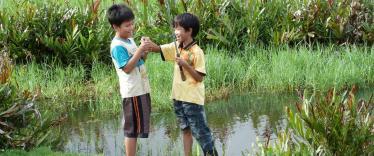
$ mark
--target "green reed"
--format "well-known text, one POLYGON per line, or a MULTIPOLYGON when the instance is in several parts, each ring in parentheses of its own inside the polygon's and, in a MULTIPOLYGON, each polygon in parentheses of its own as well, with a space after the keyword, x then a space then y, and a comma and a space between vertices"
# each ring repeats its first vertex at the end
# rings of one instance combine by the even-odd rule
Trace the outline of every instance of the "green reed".
MULTIPOLYGON (((246 51, 240 56, 230 56, 223 50, 217 48, 211 47, 206 48, 205 52, 207 75, 204 79, 206 90, 206 96, 207 102, 219 98, 225 98, 233 92, 245 92, 249 91, 264 92, 292 92, 298 88, 314 88, 318 90, 324 90, 331 87, 342 87, 355 84, 364 88, 368 88, 374 84, 374 74, 373 70, 374 59, 373 48, 366 48, 350 46, 341 48, 335 47, 323 47, 312 49, 307 47, 291 48, 286 47, 280 48, 260 48, 248 47, 246 51)), ((88 70, 82 65, 73 65, 66 67, 58 65, 52 65, 32 63, 24 65, 17 65, 13 71, 12 80, 16 82, 20 89, 34 91, 40 87, 43 101, 48 101, 48 103, 56 103, 56 108, 67 109, 76 109, 84 105, 89 106, 93 111, 116 112, 121 111, 118 83, 118 79, 113 66, 105 63, 95 62, 92 67, 91 74, 92 79, 86 80, 84 76, 88 70)), ((173 64, 169 62, 162 62, 158 54, 151 54, 146 62, 151 86, 151 93, 154 112, 161 111, 171 110, 172 106, 172 102, 170 98, 172 82, 173 71, 173 64)))

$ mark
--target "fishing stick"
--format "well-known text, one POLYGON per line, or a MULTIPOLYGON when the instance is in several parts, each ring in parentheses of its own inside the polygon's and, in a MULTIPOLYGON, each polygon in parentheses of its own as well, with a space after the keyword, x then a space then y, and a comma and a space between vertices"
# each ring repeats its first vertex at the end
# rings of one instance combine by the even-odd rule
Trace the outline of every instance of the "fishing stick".
MULTIPOLYGON (((170 22, 171 31, 173 36, 173 40, 176 51, 176 54, 178 58, 180 57, 180 53, 178 47, 177 48, 176 38, 175 31, 174 33, 173 27, 172 20, 173 22, 170 9, 169 0, 166 0, 166 4, 167 10, 170 20, 171 24, 170 22)), ((181 77, 182 81, 185 81, 186 79, 186 77, 183 71, 183 69, 181 65, 179 65, 180 73, 181 73, 181 77)))

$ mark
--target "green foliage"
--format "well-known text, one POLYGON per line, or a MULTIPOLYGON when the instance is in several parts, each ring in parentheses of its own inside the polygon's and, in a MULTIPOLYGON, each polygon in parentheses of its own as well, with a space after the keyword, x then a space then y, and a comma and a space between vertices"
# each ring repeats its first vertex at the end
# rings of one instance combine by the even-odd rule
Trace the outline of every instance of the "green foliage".
POLYGON ((344 90, 340 93, 337 93, 335 89, 330 89, 325 97, 315 91, 310 98, 306 97, 308 93, 300 91, 299 96, 302 102, 296 103, 297 112, 293 112, 290 108, 286 109, 289 124, 285 131, 278 133, 278 139, 274 147, 269 147, 260 145, 262 155, 292 155, 296 154, 307 155, 369 155, 373 154, 374 147, 373 136, 374 138, 373 123, 373 113, 374 109, 372 96, 368 101, 360 100, 357 102, 354 95, 358 90, 354 85, 351 90, 344 90), (340 97, 336 94, 341 94, 340 97))
POLYGON ((307 88, 312 88, 320 90, 325 90, 332 87, 341 87, 347 85, 359 85, 360 87, 367 86, 367 87, 371 86, 374 82, 372 78, 374 73, 372 69, 374 61, 373 49, 361 48, 353 46, 351 47, 322 47, 324 46, 315 49, 306 47, 291 48, 287 47, 279 48, 271 48, 265 49, 261 48, 247 49, 254 52, 244 54, 243 59, 247 67, 246 73, 245 75, 254 83, 256 88, 263 90, 280 91, 285 90, 292 91, 300 86, 307 88))
MULTIPOLYGON (((254 91, 289 92, 299 87, 312 88, 323 90, 334 86, 339 87, 356 84, 361 87, 369 88, 374 85, 374 75, 373 66, 374 56, 373 49, 369 49, 354 47, 321 47, 317 49, 310 49, 306 47, 292 48, 273 48, 247 47, 241 56, 229 56, 226 51, 213 47, 209 47, 204 50, 205 54, 207 75, 204 79, 207 101, 227 97, 232 91, 254 91)), ((93 111, 118 113, 121 109, 118 104, 120 100, 118 84, 118 79, 113 66, 102 62, 94 62, 90 73, 91 80, 87 81, 84 76, 89 72, 82 64, 66 66, 57 64, 51 65, 32 62, 25 65, 18 65, 14 68, 11 80, 17 83, 20 90, 28 90, 35 92, 40 89, 42 93, 41 100, 46 102, 39 103, 41 107, 52 107, 62 112, 89 107, 93 111)), ((172 75, 173 66, 172 62, 162 62, 159 55, 151 53, 148 57, 146 64, 151 85, 153 109, 156 112, 171 110, 170 95, 172 83, 172 75)))
POLYGON ((321 41, 323 42, 330 41, 338 43, 348 43, 367 42, 372 44, 374 40, 373 41, 374 30, 372 26, 373 24, 372 4, 356 0, 323 1, 317 0, 313 1, 309 1, 301 4, 300 8, 297 8, 293 14, 294 18, 293 23, 296 27, 296 33, 300 34, 304 39, 311 40, 321 41))
MULTIPOLYGON (((178 1, 176 4, 169 0, 169 2, 173 15, 188 11, 194 13, 200 18, 202 30, 197 39, 203 44, 212 44, 230 50, 229 53, 237 53, 239 49, 243 49, 249 44, 281 45, 286 44, 298 44, 301 42, 316 43, 366 43, 372 46, 374 32, 373 26, 374 21, 373 10, 373 4, 366 1, 350 0, 326 1, 317 0, 309 1, 288 0, 286 1, 268 1, 248 0, 250 1, 216 0, 207 2, 203 0, 193 1, 178 1)), ((164 16, 167 16, 164 9, 167 3, 160 3, 159 7, 164 16)))
POLYGON ((40 94, 40 90, 34 94, 26 90, 19 92, 17 88, 11 84, 10 78, 11 76, 12 65, 10 60, 8 57, 6 52, 2 51, 0 57, 0 99, 1 103, 0 112, 0 150, 13 148, 17 148, 28 149, 41 145, 41 144, 55 141, 52 139, 48 140, 47 138, 51 132, 51 127, 58 125, 63 119, 56 120, 54 121, 45 116, 47 118, 43 118, 36 104, 36 99, 40 94))
MULTIPOLYGON (((136 28, 135 38, 142 36, 149 36, 158 43, 166 43, 172 41, 170 24, 172 17, 183 12, 192 12, 200 18, 201 24, 201 30, 197 37, 200 45, 211 45, 226 49, 228 53, 236 54, 244 49, 249 45, 270 45, 275 46, 287 44, 295 45, 301 43, 336 43, 340 44, 361 43, 372 45, 374 40, 374 6, 370 1, 348 0, 326 1, 317 0, 307 1, 290 0, 284 1, 268 1, 250 0, 246 1, 220 0, 208 1, 204 0, 190 1, 179 1, 169 0, 149 1, 137 0, 135 1, 126 1, 135 12, 136 28), (166 11, 170 9, 170 14, 166 11)), ((0 30, 1 48, 6 47, 10 52, 11 57, 19 61, 35 60, 39 62, 45 61, 72 64, 80 62, 91 69, 92 62, 99 60, 110 62, 108 55, 109 46, 113 33, 106 19, 106 10, 114 1, 105 0, 91 1, 50 1, 46 2, 37 0, 30 1, 22 0, 6 1, 0 12, 0 30)))
POLYGON ((62 156, 78 156, 83 154, 61 153, 63 152, 53 152, 50 148, 46 147, 40 147, 35 149, 34 149, 28 152, 23 150, 8 150, 2 153, 1 156, 21 156, 19 155, 28 156, 62 156))
POLYGON ((44 61, 68 64, 80 62, 83 64, 91 64, 95 60, 102 59, 109 62, 109 58, 105 57, 108 51, 110 42, 112 35, 112 30, 107 22, 103 13, 98 11, 98 6, 95 8, 93 3, 91 8, 82 8, 72 7, 67 3, 61 6, 59 2, 41 3, 32 3, 24 0, 23 2, 15 5, 13 10, 7 9, 0 11, 0 22, 2 25, 1 33, 4 38, 4 45, 10 50, 10 55, 18 61, 23 61, 31 58, 40 62, 44 61))

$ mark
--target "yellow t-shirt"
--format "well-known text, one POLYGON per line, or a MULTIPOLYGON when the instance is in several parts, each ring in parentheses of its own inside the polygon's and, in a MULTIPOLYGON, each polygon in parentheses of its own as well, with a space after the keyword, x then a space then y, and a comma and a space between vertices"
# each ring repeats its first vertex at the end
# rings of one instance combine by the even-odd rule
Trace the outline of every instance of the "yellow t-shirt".
MULTIPOLYGON (((166 61, 170 61, 174 62, 174 71, 172 91, 172 96, 171 94, 172 99, 203 105, 205 100, 205 90, 204 83, 196 81, 185 68, 183 71, 186 77, 186 81, 182 81, 180 70, 178 65, 175 61, 176 55, 176 50, 174 42, 172 43, 161 45, 161 53, 166 61)), ((196 71, 205 75, 206 74, 205 65, 204 54, 202 49, 196 43, 189 48, 185 49, 178 48, 178 49, 180 53, 180 57, 187 61, 196 71)), ((177 45, 179 47, 178 42, 177 45)))

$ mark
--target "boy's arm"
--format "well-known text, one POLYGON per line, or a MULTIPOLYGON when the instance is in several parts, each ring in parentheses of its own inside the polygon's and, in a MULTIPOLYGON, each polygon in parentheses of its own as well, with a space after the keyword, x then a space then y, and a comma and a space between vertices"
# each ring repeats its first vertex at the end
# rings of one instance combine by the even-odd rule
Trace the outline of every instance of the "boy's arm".
POLYGON ((148 52, 146 51, 147 52, 143 52, 141 56, 141 59, 145 62, 147 58, 148 52))
POLYGON ((148 37, 142 37, 141 40, 148 43, 148 45, 149 45, 147 50, 151 52, 161 52, 161 49, 159 45, 155 43, 148 37))
MULTIPOLYGON (((187 72, 191 73, 190 74, 196 81, 201 82, 202 82, 205 75, 205 73, 200 72, 196 70, 190 65, 187 62, 180 58, 174 57, 175 60, 178 64, 179 65, 185 68, 187 72)), ((150 51, 155 52, 163 52, 161 48, 162 47, 158 45, 153 42, 148 38, 149 40, 150 47, 150 51)), ((165 51, 169 51, 170 47, 174 47, 173 43, 168 46, 169 45, 165 45, 164 49, 165 51)), ((204 63, 205 62, 201 63, 204 64, 204 63)), ((175 47, 174 50, 175 52, 175 47)))
POLYGON ((149 46, 143 50, 146 50, 142 53, 141 58, 143 61, 144 59, 144 63, 146 61, 148 53, 149 53, 151 46, 149 42, 150 41, 149 37, 143 36, 141 38, 141 44, 144 43, 142 44, 146 44, 149 46))
POLYGON ((143 52, 145 48, 145 47, 142 43, 137 49, 135 53, 130 59, 127 63, 122 69, 125 73, 129 74, 136 66, 138 61, 139 61, 142 56, 143 52))
POLYGON ((184 60, 181 58, 176 58, 176 61, 178 64, 179 65, 183 67, 185 67, 183 68, 187 70, 186 71, 190 73, 190 74, 196 81, 201 82, 202 82, 205 75, 206 74, 201 73, 197 71, 190 65, 184 60))
POLYGON ((126 48, 122 46, 116 46, 112 48, 111 49, 111 55, 112 57, 115 61, 116 68, 120 69, 126 73, 129 74, 137 65, 140 59, 145 59, 146 57, 146 52, 145 52, 148 48, 149 47, 148 42, 141 42, 140 46, 136 49, 135 53, 131 56, 129 54, 126 48))
POLYGON ((158 45, 148 38, 149 50, 149 51, 154 52, 159 52, 163 61, 175 61, 176 50, 175 47, 174 43, 171 43, 162 45, 158 45))
POLYGON ((150 51, 155 52, 161 52, 161 50, 160 46, 154 43, 153 42, 154 46, 153 44, 152 47, 150 51))

